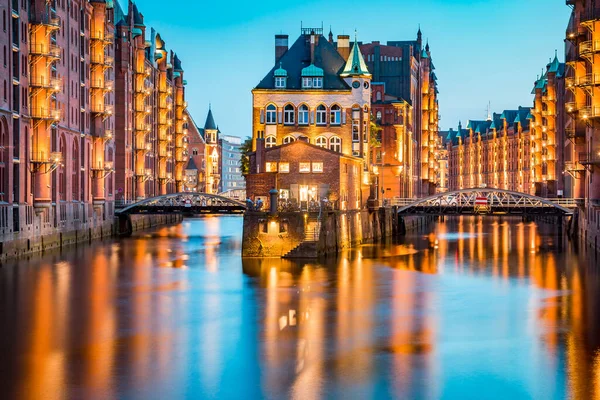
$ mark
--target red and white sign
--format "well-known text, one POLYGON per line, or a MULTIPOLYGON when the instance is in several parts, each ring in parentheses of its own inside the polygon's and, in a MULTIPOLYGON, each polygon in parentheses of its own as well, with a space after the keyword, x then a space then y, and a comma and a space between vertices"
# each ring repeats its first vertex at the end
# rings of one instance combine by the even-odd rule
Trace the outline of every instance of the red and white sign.
POLYGON ((475 205, 488 205, 488 201, 487 197, 477 197, 475 201, 475 205))

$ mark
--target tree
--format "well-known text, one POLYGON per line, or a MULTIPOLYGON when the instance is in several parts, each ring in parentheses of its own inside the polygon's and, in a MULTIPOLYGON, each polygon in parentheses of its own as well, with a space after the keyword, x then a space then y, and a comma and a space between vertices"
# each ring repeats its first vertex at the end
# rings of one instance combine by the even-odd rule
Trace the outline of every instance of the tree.
POLYGON ((370 139, 369 143, 371 148, 378 147, 381 145, 381 140, 382 132, 383 128, 379 125, 373 115, 371 115, 370 126, 370 139))
POLYGON ((248 175, 250 167, 250 162, 249 155, 252 151, 252 139, 248 136, 240 147, 241 158, 240 162, 241 166, 241 171, 243 175, 248 175))

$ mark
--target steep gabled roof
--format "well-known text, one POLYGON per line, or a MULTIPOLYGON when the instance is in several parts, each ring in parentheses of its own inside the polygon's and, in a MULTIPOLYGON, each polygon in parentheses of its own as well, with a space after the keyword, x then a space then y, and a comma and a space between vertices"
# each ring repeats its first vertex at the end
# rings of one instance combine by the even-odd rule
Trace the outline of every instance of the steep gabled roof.
MULTIPOLYGON (((310 35, 302 34, 282 57, 277 65, 273 67, 256 87, 256 89, 275 89, 274 83, 274 78, 275 70, 284 68, 287 72, 287 90, 302 90, 302 70, 311 65, 310 35)), ((350 90, 350 88, 339 75, 343 68, 346 62, 331 43, 329 43, 325 37, 321 35, 316 42, 314 52, 314 66, 323 70, 324 77, 323 82, 323 90, 350 90)))
POLYGON ((190 157, 187 165, 185 169, 188 170, 198 170, 198 168, 193 158, 191 157, 190 157))

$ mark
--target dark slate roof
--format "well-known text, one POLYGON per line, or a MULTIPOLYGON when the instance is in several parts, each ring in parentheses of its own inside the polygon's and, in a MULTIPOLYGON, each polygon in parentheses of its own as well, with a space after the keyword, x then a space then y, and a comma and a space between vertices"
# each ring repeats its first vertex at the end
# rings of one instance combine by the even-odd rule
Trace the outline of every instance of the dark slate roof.
POLYGON ((519 110, 504 110, 501 116, 502 119, 505 119, 507 124, 509 125, 513 124, 516 117, 517 117, 518 111, 519 110))
POLYGON ((501 130, 503 127, 502 114, 497 113, 493 113, 492 121, 490 127, 492 129, 501 130))
POLYGON ((193 158, 191 157, 190 157, 187 165, 185 169, 188 170, 198 170, 198 167, 197 167, 195 162, 193 158))
POLYGON ((529 107, 519 107, 519 108, 515 122, 519 122, 521 124, 522 130, 529 130, 530 120, 528 117, 530 116, 531 108, 529 107))
POLYGON ((126 19, 126 15, 123 10, 118 0, 114 2, 114 16, 115 26, 119 26, 126 25, 127 23, 126 19))
MULTIPOLYGON (((256 89, 275 89, 274 84, 274 74, 275 70, 281 67, 288 72, 287 89, 298 90, 302 88, 301 75, 303 69, 311 65, 310 46, 310 35, 301 35, 285 54, 281 57, 280 62, 276 64, 256 87, 256 89)), ((339 75, 345 66, 346 62, 333 46, 325 37, 321 35, 315 48, 314 59, 314 65, 324 70, 324 75, 323 90, 349 90, 350 88, 339 75)))
POLYGON ((134 2, 133 7, 133 20, 134 26, 144 26, 143 20, 141 14, 138 9, 136 4, 134 2))
POLYGON ((209 107, 209 110, 205 124, 204 129, 205 130, 216 130, 218 129, 213 116, 212 111, 209 107))
POLYGON ((486 135, 488 130, 490 127, 492 123, 492 121, 490 120, 485 120, 487 121, 482 121, 480 122, 475 130, 475 132, 480 134, 482 135, 486 135))

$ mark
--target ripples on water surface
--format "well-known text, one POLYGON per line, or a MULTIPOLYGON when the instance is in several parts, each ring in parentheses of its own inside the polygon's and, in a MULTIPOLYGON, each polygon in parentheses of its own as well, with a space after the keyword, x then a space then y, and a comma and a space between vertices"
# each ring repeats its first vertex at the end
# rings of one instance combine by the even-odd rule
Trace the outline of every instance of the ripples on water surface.
POLYGON ((278 398, 316 399, 320 398, 481 399, 600 399, 600 278, 597 258, 588 259, 549 227, 513 220, 479 219, 452 219, 387 245, 368 245, 330 261, 297 263, 278 259, 241 261, 241 217, 199 218, 120 241, 99 243, 1 267, 0 273, 0 397, 20 399, 74 399, 278 398))

